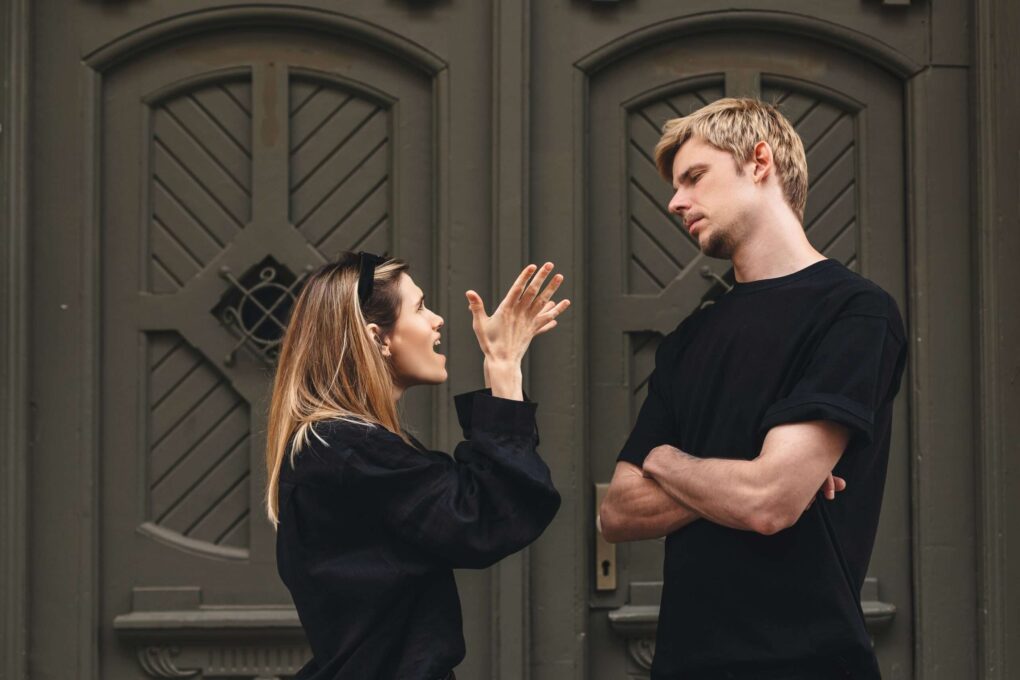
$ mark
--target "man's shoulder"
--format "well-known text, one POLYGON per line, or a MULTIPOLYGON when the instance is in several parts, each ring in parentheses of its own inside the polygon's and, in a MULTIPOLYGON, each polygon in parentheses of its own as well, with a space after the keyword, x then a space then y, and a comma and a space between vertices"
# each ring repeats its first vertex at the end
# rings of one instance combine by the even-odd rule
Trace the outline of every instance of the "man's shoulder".
POLYGON ((827 306, 833 314, 833 320, 851 317, 877 317, 885 320, 891 333, 902 340, 904 336, 903 323, 898 304, 893 296, 877 283, 845 267, 833 267, 830 273, 825 293, 827 306))
POLYGON ((854 314, 881 316, 887 318, 894 317, 899 318, 899 311, 898 306, 893 296, 877 283, 845 267, 832 268, 831 284, 831 293, 843 301, 844 312, 854 314))

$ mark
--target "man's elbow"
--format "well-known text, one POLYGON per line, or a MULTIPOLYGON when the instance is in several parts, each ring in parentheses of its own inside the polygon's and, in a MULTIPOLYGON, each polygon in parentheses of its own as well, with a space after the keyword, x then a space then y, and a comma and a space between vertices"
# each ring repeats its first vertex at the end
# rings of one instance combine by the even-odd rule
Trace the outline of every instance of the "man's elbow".
POLYGON ((766 536, 771 536, 791 527, 798 521, 802 513, 791 503, 785 498, 772 495, 766 495, 757 503, 750 505, 751 510, 744 517, 744 523, 747 529, 766 536))

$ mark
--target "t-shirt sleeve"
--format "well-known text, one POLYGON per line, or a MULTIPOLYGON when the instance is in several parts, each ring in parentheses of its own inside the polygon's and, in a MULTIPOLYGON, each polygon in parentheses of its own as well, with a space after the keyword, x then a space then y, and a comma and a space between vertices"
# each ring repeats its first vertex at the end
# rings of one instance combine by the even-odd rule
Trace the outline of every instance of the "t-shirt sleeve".
POLYGON ((673 412, 670 406, 664 383, 667 379, 669 369, 667 365, 663 343, 656 352, 655 367, 648 381, 648 391, 634 427, 618 456, 618 461, 628 462, 640 467, 653 447, 666 444, 675 444, 676 441, 673 412))
POLYGON ((787 396, 778 400, 767 409, 760 426, 762 432, 782 424, 815 420, 830 420, 848 427, 853 437, 865 444, 872 443, 877 414, 882 407, 892 400, 898 390, 904 366, 906 345, 898 312, 890 299, 887 313, 863 313, 851 309, 837 317, 821 338, 811 355, 802 374, 787 396))

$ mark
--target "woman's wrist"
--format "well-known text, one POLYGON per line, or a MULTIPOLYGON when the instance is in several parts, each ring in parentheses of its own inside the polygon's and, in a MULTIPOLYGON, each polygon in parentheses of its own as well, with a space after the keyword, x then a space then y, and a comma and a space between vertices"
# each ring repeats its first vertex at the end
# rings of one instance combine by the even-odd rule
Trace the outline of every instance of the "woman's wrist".
POLYGON ((523 380, 520 361, 504 360, 494 360, 487 357, 484 361, 483 369, 488 380, 493 396, 513 400, 523 400, 523 394, 522 390, 523 380))

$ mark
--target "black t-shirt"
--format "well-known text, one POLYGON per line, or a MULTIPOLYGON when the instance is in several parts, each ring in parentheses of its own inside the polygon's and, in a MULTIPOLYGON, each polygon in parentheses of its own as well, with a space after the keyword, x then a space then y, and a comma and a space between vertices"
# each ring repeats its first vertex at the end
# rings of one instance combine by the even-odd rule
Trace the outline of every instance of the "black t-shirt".
POLYGON ((767 430, 782 423, 826 419, 848 426, 853 436, 834 471, 849 484, 833 501, 817 500, 792 527, 771 536, 727 528, 701 518, 667 537, 663 589, 652 678, 676 680, 688 672, 733 667, 752 668, 835 656, 852 665, 855 679, 880 677, 860 607, 860 595, 877 529, 889 451, 892 404, 904 369, 906 345, 901 318, 893 299, 879 287, 829 259, 783 277, 739 284, 715 303, 694 313, 660 343, 644 406, 618 459, 640 466, 651 449, 665 443, 702 458, 754 459, 760 452, 767 430))
POLYGON ((409 444, 384 428, 339 421, 317 423, 308 445, 297 454, 293 468, 287 459, 281 469, 277 558, 279 574, 290 591, 314 655, 295 680, 434 680, 444 677, 465 655, 460 604, 452 569, 485 567, 535 541, 552 519, 561 503, 546 466, 537 454, 536 404, 500 399, 481 391, 456 396, 457 413, 467 439, 456 447, 455 457, 409 444))

